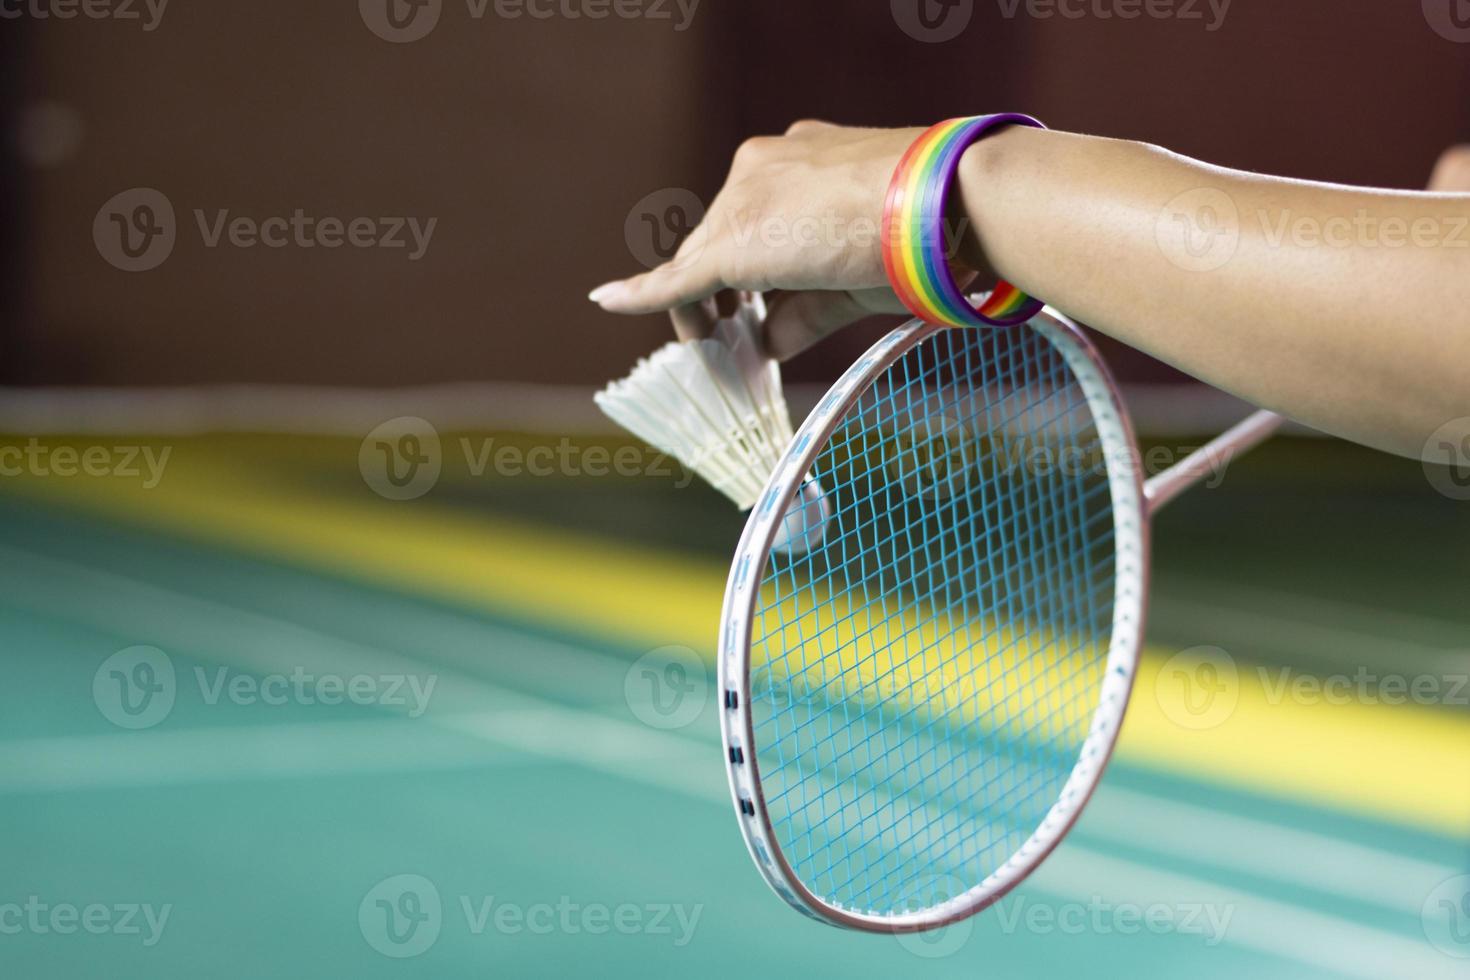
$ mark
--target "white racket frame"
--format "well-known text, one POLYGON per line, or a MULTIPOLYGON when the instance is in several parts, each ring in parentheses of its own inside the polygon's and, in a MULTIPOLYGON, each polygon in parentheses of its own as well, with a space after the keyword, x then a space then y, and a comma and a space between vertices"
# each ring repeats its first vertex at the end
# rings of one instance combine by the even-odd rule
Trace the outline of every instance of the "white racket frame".
POLYGON ((721 732, 730 789, 741 831, 754 863, 770 887, 796 910, 832 925, 869 932, 902 933, 942 927, 977 913, 1000 899, 1039 866, 1076 822, 1097 785, 1114 748, 1133 685, 1146 618, 1149 575, 1150 515, 1210 472, 1219 461, 1265 440, 1282 421, 1270 413, 1259 413, 1146 484, 1132 423, 1111 372, 1090 340, 1066 317, 1048 307, 1020 329, 1035 329, 1061 353, 1085 395, 1098 432, 1113 501, 1116 563, 1113 630, 1097 709, 1075 765, 1056 802, 1020 849, 982 882, 937 905, 896 915, 845 907, 818 897, 797 877, 775 838, 762 790, 750 709, 750 643, 762 571, 781 528, 785 502, 795 499, 814 462, 847 413, 894 363, 944 328, 914 320, 890 332, 845 372, 803 424, 751 513, 735 553, 723 603, 718 652, 721 732))

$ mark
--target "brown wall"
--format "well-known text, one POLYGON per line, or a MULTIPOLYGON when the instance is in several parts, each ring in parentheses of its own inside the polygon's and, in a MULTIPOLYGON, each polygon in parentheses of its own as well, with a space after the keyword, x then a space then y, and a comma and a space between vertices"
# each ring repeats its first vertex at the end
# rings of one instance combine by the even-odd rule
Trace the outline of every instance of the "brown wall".
MULTIPOLYGON (((446 0, 440 25, 424 40, 395 46, 371 34, 352 3, 298 3, 282 14, 251 4, 172 4, 155 32, 114 22, 21 23, 27 68, 11 109, 50 99, 76 112, 83 134, 76 151, 23 171, 25 311, 5 321, 3 379, 23 383, 184 383, 232 380, 380 384, 480 378, 593 383, 614 375, 665 336, 661 321, 614 321, 584 302, 587 287, 637 267, 623 231, 635 202, 663 188, 686 188, 708 199, 738 141, 806 115, 873 124, 920 123, 955 114, 1015 107, 1035 113, 1054 126, 1150 140, 1224 164, 1309 177, 1416 187, 1441 147, 1470 133, 1470 46, 1439 37, 1409 0, 1236 0, 1219 31, 1191 21, 1004 18, 999 0, 976 0, 968 29, 948 43, 921 43, 901 31, 887 3, 704 0, 687 32, 661 21, 470 20, 464 0, 446 0), (425 258, 409 263, 403 250, 206 249, 194 224, 193 208, 264 217, 301 208, 316 216, 432 216, 439 221, 425 258), (123 273, 104 262, 93 242, 93 220, 105 200, 135 185, 160 189, 178 210, 179 242, 165 264, 149 272, 123 273)), ((797 366, 796 374, 825 372, 860 341, 855 336, 797 366)))

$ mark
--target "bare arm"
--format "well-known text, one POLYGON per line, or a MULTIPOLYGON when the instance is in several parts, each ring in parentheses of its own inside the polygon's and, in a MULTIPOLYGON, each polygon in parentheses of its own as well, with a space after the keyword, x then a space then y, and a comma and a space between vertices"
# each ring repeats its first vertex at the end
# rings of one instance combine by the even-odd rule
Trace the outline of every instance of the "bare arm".
POLYGON ((976 146, 963 162, 960 196, 979 233, 972 241, 1004 277, 1098 329, 1259 405, 1365 444, 1418 457, 1430 433, 1449 420, 1470 414, 1470 195, 1395 192, 1284 180, 1213 167, 1141 144, 1016 129, 976 146))
MULTIPOLYGON (((1430 433, 1449 420, 1470 415, 1470 193, 1406 193, 1292 181, 1215 168, 1147 145, 1015 128, 980 142, 963 159, 954 216, 970 223, 955 265, 1001 276, 1089 324, 1229 391, 1329 432, 1405 455, 1419 456, 1430 433)), ((780 290, 773 299, 769 344, 785 356, 866 313, 901 309, 885 286, 876 232, 889 173, 918 130, 857 130, 808 122, 777 138, 747 143, 705 221, 670 264, 646 275, 601 287, 592 297, 610 311, 632 313, 672 308, 685 332, 697 331, 707 298, 731 288, 780 290)), ((1449 161, 1438 178, 1453 188, 1463 165, 1449 161)))

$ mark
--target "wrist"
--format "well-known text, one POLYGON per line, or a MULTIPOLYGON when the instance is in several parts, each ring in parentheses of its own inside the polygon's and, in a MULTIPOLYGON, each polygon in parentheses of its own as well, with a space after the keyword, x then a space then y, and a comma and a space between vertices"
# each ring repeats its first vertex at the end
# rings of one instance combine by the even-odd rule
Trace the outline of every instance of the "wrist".
MULTIPOLYGON (((914 141, 896 167, 886 197, 882 229, 883 261, 890 284, 903 305, 922 321, 956 327, 1009 327, 1025 322, 1042 309, 1042 302, 1005 281, 998 281, 978 302, 969 297, 966 270, 956 267, 957 249, 962 249, 972 223, 962 195, 958 223, 950 204, 955 201, 961 161, 973 145, 1012 126, 1042 127, 1040 121, 1015 112, 949 119, 933 125, 914 141)), ((982 250, 986 240, 983 228, 975 228, 982 250)))
POLYGON ((952 230, 951 258, 958 268, 1004 274, 998 267, 995 247, 999 223, 996 219, 1009 188, 1024 169, 1026 159, 1039 151, 1043 141, 1055 135, 1052 131, 1020 126, 1012 126, 970 146, 961 157, 954 187, 947 205, 946 226, 952 230))

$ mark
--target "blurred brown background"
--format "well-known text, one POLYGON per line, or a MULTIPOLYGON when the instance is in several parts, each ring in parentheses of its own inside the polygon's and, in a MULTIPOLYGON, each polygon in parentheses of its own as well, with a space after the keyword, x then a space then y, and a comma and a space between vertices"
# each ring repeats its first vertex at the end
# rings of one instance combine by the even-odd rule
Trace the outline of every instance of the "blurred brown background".
MULTIPOLYGON (((159 18, 138 3, 139 20, 22 18, 0 26, 0 72, 5 83, 4 319, 0 379, 9 384, 180 384, 234 381, 382 385, 481 379, 594 384, 616 375, 667 334, 657 317, 638 324, 601 315, 583 297, 590 286, 636 269, 660 220, 666 245, 681 222, 667 204, 680 187, 707 201, 738 141, 807 116, 864 124, 920 124, 952 115, 1016 108, 1059 128, 1147 140, 1224 165, 1319 179, 1419 187, 1444 146, 1470 135, 1470 43, 1461 43, 1428 13, 1435 0, 1235 0, 1222 17, 1206 0, 1179 0, 1170 19, 1034 16, 1004 0, 829 2, 704 0, 693 9, 646 0, 640 18, 533 17, 526 8, 463 0, 310 2, 279 6, 170 3, 159 18), (421 259, 408 248, 207 247, 194 214, 288 218, 296 209, 313 218, 438 219, 421 259), (140 186, 160 191, 176 210, 174 251, 151 271, 121 272, 102 257, 93 222, 113 195, 140 186)), ((862 338, 837 339, 796 366, 797 375, 826 375, 862 338)), ((1131 356, 1126 373, 1155 377, 1159 369, 1131 356)))

